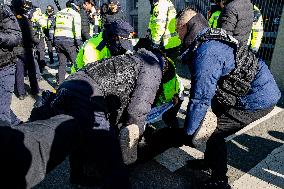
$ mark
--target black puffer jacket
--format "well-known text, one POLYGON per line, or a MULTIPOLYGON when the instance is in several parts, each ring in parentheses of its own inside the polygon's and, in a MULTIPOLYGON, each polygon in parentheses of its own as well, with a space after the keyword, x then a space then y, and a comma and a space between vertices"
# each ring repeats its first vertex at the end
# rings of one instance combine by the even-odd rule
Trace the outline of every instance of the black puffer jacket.
POLYGON ((252 27, 253 19, 254 16, 253 11, 253 6, 250 0, 228 0, 218 20, 218 27, 225 29, 229 35, 231 35, 237 39, 240 43, 242 45, 243 45, 247 44, 252 27))
POLYGON ((13 48, 17 46, 19 44, 22 39, 21 32, 19 26, 15 17, 8 6, 6 5, 0 5, 0 68, 8 64, 13 63, 13 48))

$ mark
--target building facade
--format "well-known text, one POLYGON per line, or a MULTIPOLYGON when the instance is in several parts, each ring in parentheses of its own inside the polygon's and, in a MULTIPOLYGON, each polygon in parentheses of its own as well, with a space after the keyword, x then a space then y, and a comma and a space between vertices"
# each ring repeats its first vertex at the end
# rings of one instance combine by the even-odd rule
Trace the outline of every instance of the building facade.
MULTIPOLYGON (((259 51, 260 56, 266 60, 267 60, 269 65, 272 58, 278 31, 280 24, 280 20, 283 9, 284 0, 250 0, 260 8, 263 15, 264 21, 264 36, 261 47, 259 51)), ((150 17, 150 5, 149 0, 120 0, 122 10, 120 14, 122 18, 126 20, 133 26, 139 37, 144 37, 147 33, 148 25, 150 17)), ((187 6, 191 6, 207 17, 207 14, 210 4, 209 0, 172 0, 173 3, 178 11, 182 9, 187 6)), ((54 0, 47 0, 43 1, 39 0, 32 0, 35 6, 42 8, 43 13, 49 3, 55 7, 54 0)), ((96 0, 98 7, 109 0, 96 0)), ((67 0, 58 0, 63 9, 67 0)))

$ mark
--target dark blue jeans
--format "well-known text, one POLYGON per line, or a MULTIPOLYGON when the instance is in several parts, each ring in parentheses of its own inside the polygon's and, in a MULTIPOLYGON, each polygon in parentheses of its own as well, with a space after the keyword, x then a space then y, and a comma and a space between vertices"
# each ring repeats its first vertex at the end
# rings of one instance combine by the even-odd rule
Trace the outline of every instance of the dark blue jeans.
MULTIPOLYGON (((13 112, 12 111, 10 107, 12 99, 12 95, 14 91, 15 75, 15 66, 16 65, 12 64, 0 68, 0 120, 3 124, 3 122, 7 125, 16 125, 20 122, 13 112)), ((1 124, 0 122, 0 126, 4 126, 1 124)))

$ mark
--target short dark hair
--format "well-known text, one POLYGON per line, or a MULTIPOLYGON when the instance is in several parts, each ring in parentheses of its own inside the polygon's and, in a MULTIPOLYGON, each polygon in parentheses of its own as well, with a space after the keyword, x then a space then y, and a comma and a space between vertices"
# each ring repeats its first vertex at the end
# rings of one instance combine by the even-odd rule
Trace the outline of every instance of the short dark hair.
POLYGON ((96 2, 93 0, 84 0, 84 3, 87 3, 85 2, 92 4, 90 5, 96 6, 96 2))
POLYGON ((74 2, 69 0, 66 2, 66 7, 68 8, 72 7, 71 3, 74 2))

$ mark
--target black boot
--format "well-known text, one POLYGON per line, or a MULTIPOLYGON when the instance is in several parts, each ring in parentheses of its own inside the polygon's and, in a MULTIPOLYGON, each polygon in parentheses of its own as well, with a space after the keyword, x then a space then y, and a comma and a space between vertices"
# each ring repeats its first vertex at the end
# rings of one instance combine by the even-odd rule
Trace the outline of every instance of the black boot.
POLYGON ((212 178, 200 184, 199 188, 202 189, 231 189, 231 187, 228 183, 228 179, 227 178, 225 179, 212 179, 212 178))
POLYGON ((205 171, 209 170, 209 166, 204 159, 193 159, 195 160, 191 160, 187 161, 187 163, 186 167, 193 170, 207 170, 205 171))

